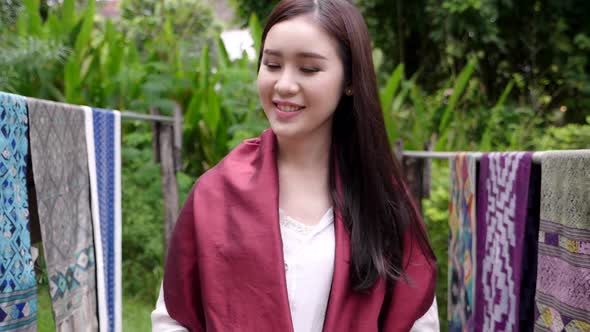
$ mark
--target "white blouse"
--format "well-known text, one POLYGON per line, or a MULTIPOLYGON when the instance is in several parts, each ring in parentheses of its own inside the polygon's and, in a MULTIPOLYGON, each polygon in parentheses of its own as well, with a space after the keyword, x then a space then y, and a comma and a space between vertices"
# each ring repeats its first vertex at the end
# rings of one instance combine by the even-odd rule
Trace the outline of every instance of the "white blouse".
MULTIPOLYGON (((288 216, 283 210, 279 209, 281 235, 283 244, 286 280, 291 316, 295 332, 322 332, 325 315, 329 297, 334 268, 335 238, 332 207, 323 216, 318 224, 312 226, 304 224, 288 216)), ((161 287, 156 307, 151 316, 152 320, 152 331, 163 332, 188 331, 169 316, 165 305, 162 288, 161 287)), ((411 332, 439 332, 438 312, 435 298, 433 305, 423 317, 416 321, 411 332)))

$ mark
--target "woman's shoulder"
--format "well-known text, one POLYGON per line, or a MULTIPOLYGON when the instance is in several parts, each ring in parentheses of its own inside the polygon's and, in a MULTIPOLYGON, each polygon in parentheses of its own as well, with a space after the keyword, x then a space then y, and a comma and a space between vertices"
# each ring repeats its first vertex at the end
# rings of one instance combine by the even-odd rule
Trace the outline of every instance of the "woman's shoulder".
POLYGON ((274 149, 274 135, 270 129, 266 129, 260 136, 246 139, 228 153, 221 161, 201 175, 196 181, 192 190, 201 191, 206 190, 212 186, 218 189, 220 185, 225 185, 248 178, 254 175, 258 170, 264 154, 270 149, 274 149))

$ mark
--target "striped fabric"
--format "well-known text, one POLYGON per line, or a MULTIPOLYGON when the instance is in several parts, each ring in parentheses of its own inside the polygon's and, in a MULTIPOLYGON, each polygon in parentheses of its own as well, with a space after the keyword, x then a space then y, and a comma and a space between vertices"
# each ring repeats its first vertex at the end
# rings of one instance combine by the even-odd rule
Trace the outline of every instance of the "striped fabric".
POLYGON ((121 235, 121 186, 120 113, 115 111, 84 107, 86 114, 86 134, 87 138, 92 201, 93 223, 95 236, 97 264, 97 283, 100 325, 100 331, 121 331, 122 327, 121 315, 122 311, 121 300, 121 254, 122 250, 121 235))

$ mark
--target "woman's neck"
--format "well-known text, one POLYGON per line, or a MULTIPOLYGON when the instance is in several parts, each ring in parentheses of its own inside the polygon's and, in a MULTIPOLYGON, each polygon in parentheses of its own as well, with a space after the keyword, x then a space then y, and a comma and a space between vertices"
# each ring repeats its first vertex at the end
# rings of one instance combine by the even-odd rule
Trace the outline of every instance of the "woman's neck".
POLYGON ((304 172, 312 171, 322 173, 326 172, 326 177, 329 166, 331 143, 331 136, 329 134, 319 133, 315 135, 309 135, 302 139, 294 139, 277 137, 278 143, 278 151, 277 162, 280 168, 297 169, 304 172))
POLYGON ((306 135, 304 139, 286 139, 278 137, 278 152, 277 161, 279 180, 279 206, 290 216, 306 224, 316 224, 326 212, 331 205, 329 186, 329 170, 331 139, 329 131, 327 135, 322 136, 316 135, 306 135))

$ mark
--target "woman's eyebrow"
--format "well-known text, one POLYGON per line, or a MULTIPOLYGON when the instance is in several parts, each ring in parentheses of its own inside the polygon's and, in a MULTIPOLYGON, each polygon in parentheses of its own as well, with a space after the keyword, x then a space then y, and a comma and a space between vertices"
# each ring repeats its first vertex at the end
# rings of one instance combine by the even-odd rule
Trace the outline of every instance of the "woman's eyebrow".
MULTIPOLYGON (((295 54, 297 57, 308 58, 312 58, 324 60, 328 60, 326 57, 320 54, 312 52, 299 52, 295 54)), ((273 56, 277 56, 281 57, 283 53, 277 50, 269 49, 265 49, 263 53, 269 55, 273 56)))

